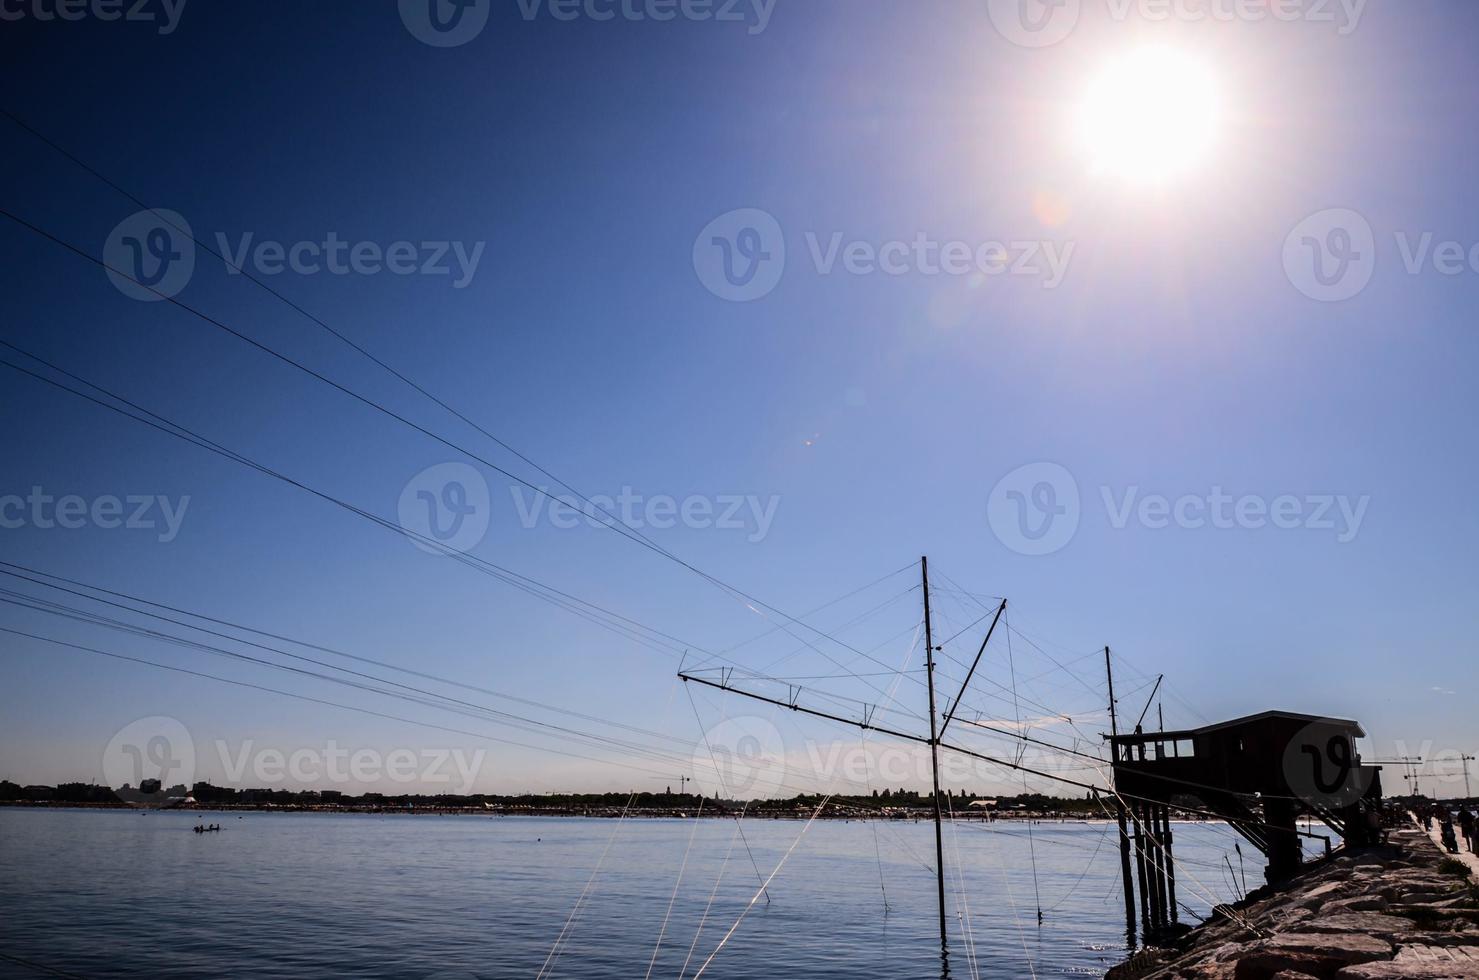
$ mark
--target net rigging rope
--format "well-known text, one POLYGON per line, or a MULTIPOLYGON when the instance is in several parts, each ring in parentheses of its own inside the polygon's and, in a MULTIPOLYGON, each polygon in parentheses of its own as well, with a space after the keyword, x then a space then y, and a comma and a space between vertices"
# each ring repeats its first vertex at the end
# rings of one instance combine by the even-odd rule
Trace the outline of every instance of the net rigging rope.
MULTIPOLYGON (((895 674, 893 682, 887 690, 887 703, 891 705, 896 698, 899 685, 902 679, 908 672, 908 666, 912 659, 920 641, 924 624, 922 617, 914 627, 914 635, 895 674)), ((887 895, 876 820, 870 820, 870 827, 873 837, 881 891, 885 914, 891 911, 887 895)), ((871 758, 868 751, 867 729, 863 727, 860 731, 860 741, 864 754, 866 788, 872 793, 871 758)))
POLYGON ((590 877, 581 892, 535 979, 542 980, 549 972, 563 951, 563 946, 572 930, 575 921, 592 889, 633 802, 637 794, 635 792, 630 795, 590 877))
MULTIPOLYGON (((719 762, 708 736, 708 731, 704 726, 696 705, 690 685, 686 684, 684 686, 701 733, 704 744, 710 756, 721 790, 727 798, 733 798, 732 792, 723 776, 723 769, 719 762)), ((742 818, 748 807, 748 800, 739 817, 735 819, 736 828, 756 875, 760 880, 761 874, 742 827, 742 818)), ((721 707, 721 725, 727 720, 727 711, 721 707)), ((765 897, 768 905, 770 900, 767 892, 765 897)), ((772 709, 772 720, 775 715, 772 709)))
POLYGON ((958 830, 951 799, 947 794, 946 801, 951 827, 951 836, 955 859, 954 866, 959 902, 959 917, 966 942, 967 963, 975 980, 979 980, 979 964, 971 919, 970 907, 963 874, 963 862, 960 851, 958 830))
POLYGON ((664 938, 681 885, 690 853, 698 830, 705 800, 700 793, 699 804, 678 871, 670 901, 665 912, 651 959, 643 980, 649 980, 660 952, 664 938))
POLYGON ((679 972, 679 980, 683 979, 701 937, 734 849, 735 842, 738 837, 737 833, 731 836, 731 840, 698 924, 693 938, 679 972))
MULTIPOLYGON (((1038 924, 1042 924, 1044 913, 1042 907, 1038 871, 1035 854, 1035 840, 1032 828, 1032 821, 1029 815, 1027 822, 1029 849, 1033 877, 1034 895, 1038 924)), ((1009 622, 1006 622, 1006 641, 1013 699, 1015 703, 1017 696, 1017 687, 1014 655, 1011 640, 1012 631, 1009 622)), ((1015 718, 1019 732, 1025 740, 1026 730, 1022 725, 1020 707, 1014 703, 1015 718)), ((1022 783, 1025 794, 1028 790, 1026 772, 1022 772, 1022 783)), ((1022 748, 1025 754, 1026 743, 1024 740, 1022 748)), ((1020 754, 1017 761, 1021 762, 1022 757, 1020 754)))
POLYGON ((755 905, 770 883, 785 865, 800 842, 832 797, 831 793, 818 804, 811 816, 771 873, 762 884, 760 889, 750 899, 735 922, 693 976, 692 980, 698 980, 734 934, 750 911, 755 905))

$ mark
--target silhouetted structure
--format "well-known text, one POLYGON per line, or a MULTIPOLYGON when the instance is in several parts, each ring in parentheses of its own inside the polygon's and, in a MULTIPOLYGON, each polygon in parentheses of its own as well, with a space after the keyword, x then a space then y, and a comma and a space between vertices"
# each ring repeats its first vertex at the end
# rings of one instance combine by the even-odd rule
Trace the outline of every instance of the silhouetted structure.
MULTIPOLYGON (((1353 847, 1372 841, 1367 811, 1381 796, 1380 767, 1362 765, 1354 741, 1365 734, 1358 722, 1282 711, 1269 711, 1192 730, 1111 735, 1116 792, 1125 799, 1134 828, 1134 864, 1138 875, 1142 924, 1149 932, 1177 922, 1170 814, 1172 807, 1196 807, 1223 818, 1268 858, 1266 878, 1273 883, 1297 873, 1303 859, 1296 819, 1306 813, 1324 823, 1353 847)), ((1132 901, 1126 880, 1127 906, 1132 901)))

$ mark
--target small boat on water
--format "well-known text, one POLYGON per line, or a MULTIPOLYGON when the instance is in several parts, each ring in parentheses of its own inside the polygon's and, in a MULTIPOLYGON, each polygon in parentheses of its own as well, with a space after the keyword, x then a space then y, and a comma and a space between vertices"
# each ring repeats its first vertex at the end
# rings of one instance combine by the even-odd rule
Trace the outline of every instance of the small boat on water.
POLYGON ((219 824, 213 824, 208 826, 202 825, 198 825, 193 828, 193 831, 198 834, 210 832, 218 832, 222 829, 219 824))

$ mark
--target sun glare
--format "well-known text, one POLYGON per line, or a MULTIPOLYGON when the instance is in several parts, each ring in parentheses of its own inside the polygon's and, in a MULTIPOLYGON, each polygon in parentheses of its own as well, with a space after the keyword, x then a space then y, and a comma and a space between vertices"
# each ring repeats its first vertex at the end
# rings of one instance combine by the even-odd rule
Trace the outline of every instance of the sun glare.
POLYGON ((1210 67, 1187 54, 1170 48, 1152 47, 1129 52, 1108 64, 1093 78, 1077 108, 1076 136, 1094 172, 1137 183, 1159 183, 1183 173, 1205 161, 1217 137, 1220 109, 1217 88, 1210 67))

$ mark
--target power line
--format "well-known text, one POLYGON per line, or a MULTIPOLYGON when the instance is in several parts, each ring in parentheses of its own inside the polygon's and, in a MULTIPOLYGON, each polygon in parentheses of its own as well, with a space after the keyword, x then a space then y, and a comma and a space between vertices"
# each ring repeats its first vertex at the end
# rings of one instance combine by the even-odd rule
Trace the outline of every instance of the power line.
POLYGON ((103 387, 69 372, 7 341, 0 340, 0 345, 16 351, 67 377, 75 380, 140 413, 136 415, 95 397, 1 358, 0 364, 109 410, 297 488, 482 572, 655 649, 661 647, 676 656, 685 648, 704 649, 697 645, 493 563, 453 548, 295 479, 253 459, 212 441, 103 387))
MULTIPOLYGON (((125 271, 1 207, 0 214, 37 235, 108 271, 131 281, 190 314, 276 359, 339 391, 349 397, 454 450, 562 506, 569 506, 543 488, 537 486, 458 444, 419 424, 209 315, 147 284, 125 271)), ((787 621, 781 627, 825 656, 830 657, 809 641, 791 632, 790 625, 802 627, 822 638, 858 652, 850 645, 705 571, 638 534, 603 509, 596 508, 611 521, 599 521, 598 525, 617 532, 636 543, 678 564, 731 596, 764 618, 771 619, 768 613, 774 613, 787 621)))
MULTIPOLYGON (((682 741, 674 736, 617 722, 539 701, 513 695, 439 675, 352 653, 339 649, 156 601, 48 572, 28 566, 0 561, 0 574, 83 598, 197 630, 197 626, 53 584, 41 579, 49 579, 118 599, 125 599, 135 603, 331 655, 509 701, 559 713, 655 738, 682 741), (43 578, 33 578, 19 572, 26 572, 43 578)), ((238 640, 225 634, 202 630, 220 637, 238 640)), ((312 662, 337 669, 341 668, 319 661, 312 662)), ((251 643, 263 649, 273 648, 251 643)))
MULTIPOLYGON (((183 647, 261 666, 271 667, 314 679, 329 681, 364 691, 495 723, 523 731, 556 732, 555 737, 572 738, 608 746, 668 765, 694 762, 696 757, 685 756, 652 746, 644 745, 524 717, 463 700, 447 697, 361 672, 352 671, 311 658, 300 657, 272 647, 179 621, 166 616, 131 607, 46 583, 0 568, 0 573, 60 591, 221 638, 254 646, 267 651, 346 673, 368 680, 403 688, 407 693, 383 690, 372 685, 321 674, 314 671, 273 662, 161 631, 147 628, 63 604, 1 589, 0 595, 9 595, 15 598, 0 598, 1 602, 97 626, 101 626, 183 647)), ((380 661, 375 661, 271 633, 186 611, 180 613, 253 633, 379 665, 380 661)), ((576 716, 601 724, 625 728, 650 737, 686 744, 681 738, 634 728, 604 719, 521 699, 515 699, 529 704, 576 716)), ((800 773, 784 763, 775 767, 786 773, 816 777, 817 773, 800 773)), ((777 779, 775 784, 801 790, 796 784, 777 779)), ((498 696, 505 696, 482 688, 471 688, 498 696)), ((151 606, 149 600, 135 600, 151 606)), ((394 665, 384 664, 388 669, 396 669, 394 665)), ((0 562, 2 566, 15 567, 8 564, 0 562)), ((525 745, 519 742, 510 742, 515 745, 525 745)), ((447 683, 458 683, 438 678, 447 683)))
POLYGON ((90 647, 7 627, 0 626, 0 632, 36 640, 74 650, 259 691, 325 706, 333 707, 412 725, 548 753, 562 755, 602 764, 619 766, 662 778, 666 776, 664 772, 607 759, 602 759, 544 746, 534 745, 474 731, 454 728, 283 690, 118 653, 90 647))
MULTIPOLYGON (((144 210, 189 236, 194 243, 221 261, 228 267, 326 331, 334 337, 499 446, 590 505, 595 506, 590 498, 436 395, 384 360, 378 357, 343 333, 286 296, 194 235, 188 227, 183 227, 155 208, 6 109, 0 106, 0 114, 31 135, 144 210)), ((639 530, 626 526, 634 533, 646 539, 639 530)))
MULTIPOLYGON (((669 765, 673 757, 667 751, 607 736, 598 735, 493 709, 408 688, 409 694, 380 688, 370 684, 334 676, 233 651, 224 648, 73 609, 60 604, 0 597, 0 602, 156 640, 189 649, 328 682, 371 693, 525 731, 541 730, 537 733, 613 746, 638 756, 669 765)), ((379 678, 370 678, 381 682, 404 687, 379 678)), ((7 590, 0 590, 1 597, 7 590)))

